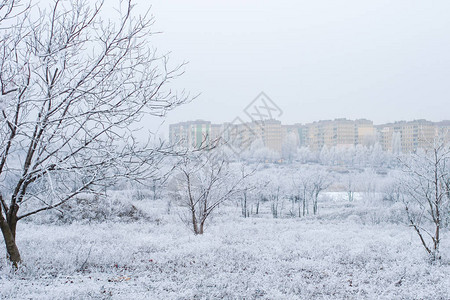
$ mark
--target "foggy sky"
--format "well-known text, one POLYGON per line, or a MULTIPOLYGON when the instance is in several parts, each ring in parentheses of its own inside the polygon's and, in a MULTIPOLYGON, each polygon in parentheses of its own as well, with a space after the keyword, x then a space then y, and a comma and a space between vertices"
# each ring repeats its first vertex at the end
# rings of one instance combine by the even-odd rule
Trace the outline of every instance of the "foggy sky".
MULTIPOLYGON (((385 1, 335 1, 295 1, 227 0, 220 1, 152 0, 152 11, 156 19, 155 30, 164 32, 152 39, 161 52, 171 51, 172 63, 189 61, 185 74, 175 85, 201 95, 197 100, 170 113, 165 124, 188 120, 203 119, 219 122, 231 121, 237 116, 243 116, 242 110, 262 91, 266 92, 284 112, 281 121, 286 124, 344 117, 352 119, 365 118, 372 120, 377 124, 399 120, 409 120, 423 118, 435 121, 449 119, 450 71, 450 1, 415 1, 407 0, 385 1)), ((140 0, 140 7, 148 5, 144 0, 140 0)))

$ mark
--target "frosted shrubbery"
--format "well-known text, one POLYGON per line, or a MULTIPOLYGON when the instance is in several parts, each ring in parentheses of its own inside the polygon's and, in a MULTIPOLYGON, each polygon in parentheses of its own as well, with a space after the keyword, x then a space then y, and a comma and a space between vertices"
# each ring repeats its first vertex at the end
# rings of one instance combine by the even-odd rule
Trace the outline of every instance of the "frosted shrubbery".
POLYGON ((146 214, 133 202, 134 192, 123 191, 119 192, 111 192, 106 195, 102 195, 82 194, 70 201, 60 206, 56 209, 44 212, 31 216, 29 220, 37 224, 66 224, 76 222, 87 223, 94 222, 117 221, 135 221, 147 218, 146 214))
POLYGON ((387 224, 407 224, 407 218, 405 217, 403 204, 398 203, 393 205, 384 207, 360 207, 351 211, 347 213, 348 215, 347 220, 360 224, 366 225, 387 224))
MULTIPOLYGON (((450 291, 447 279, 450 275, 450 266, 447 255, 441 265, 429 265, 425 259, 426 255, 409 230, 403 225, 389 224, 365 225, 348 220, 312 218, 294 218, 272 219, 268 202, 264 203, 258 218, 243 218, 239 216, 240 209, 232 205, 221 206, 217 215, 203 236, 194 236, 176 214, 168 215, 161 210, 162 202, 144 200, 139 203, 145 205, 145 211, 154 216, 158 215, 166 221, 159 223, 151 222, 87 224, 76 224, 57 226, 27 224, 19 227, 21 238, 18 242, 23 250, 25 267, 14 273, 4 263, 0 267, 0 298, 11 299, 87 299, 205 299, 209 298, 250 299, 449 299, 450 291)), ((337 201, 326 210, 340 212, 342 202, 337 201)), ((442 245, 444 252, 450 249, 448 241, 442 245)), ((0 256, 4 256, 4 250, 0 248, 0 256)))

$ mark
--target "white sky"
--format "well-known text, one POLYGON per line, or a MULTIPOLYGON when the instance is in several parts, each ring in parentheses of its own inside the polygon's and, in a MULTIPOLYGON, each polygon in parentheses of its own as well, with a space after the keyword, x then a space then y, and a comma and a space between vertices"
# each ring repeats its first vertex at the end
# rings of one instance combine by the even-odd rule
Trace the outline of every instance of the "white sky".
MULTIPOLYGON (((163 132, 169 123, 197 119, 204 119, 216 122, 232 121, 235 117, 244 115, 242 111, 261 91, 265 91, 284 112, 281 121, 286 124, 344 117, 352 119, 365 117, 377 123, 424 118, 434 121, 449 119, 450 73, 450 1, 379 0, 375 1, 362 1, 310 0, 306 1, 226 0, 217 1, 195 0, 152 0, 152 12, 156 18, 155 31, 164 31, 153 40, 160 51, 172 51, 172 62, 190 61, 185 73, 176 86, 202 95, 197 100, 170 113, 163 128, 163 132)), ((147 7, 149 2, 139 0, 139 7, 147 7)))

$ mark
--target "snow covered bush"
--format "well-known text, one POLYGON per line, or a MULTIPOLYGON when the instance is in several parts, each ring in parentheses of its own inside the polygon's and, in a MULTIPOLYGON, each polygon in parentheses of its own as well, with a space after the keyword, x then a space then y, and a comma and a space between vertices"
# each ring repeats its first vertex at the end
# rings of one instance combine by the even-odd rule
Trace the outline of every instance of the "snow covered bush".
POLYGON ((74 222, 83 223, 114 221, 128 222, 133 221, 142 220, 147 218, 146 214, 133 203, 129 193, 111 192, 106 195, 102 195, 82 194, 71 201, 63 204, 57 209, 44 212, 30 217, 30 221, 39 224, 69 224, 74 222))

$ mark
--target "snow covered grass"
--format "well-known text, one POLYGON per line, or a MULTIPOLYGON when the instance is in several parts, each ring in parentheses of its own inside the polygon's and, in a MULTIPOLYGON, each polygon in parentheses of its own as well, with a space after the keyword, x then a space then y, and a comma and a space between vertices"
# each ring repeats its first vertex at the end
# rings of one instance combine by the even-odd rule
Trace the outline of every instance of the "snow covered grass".
MULTIPOLYGON (((110 222, 97 224, 43 225, 28 223, 18 224, 18 242, 25 264, 15 273, 2 258, 0 266, 0 298, 7 299, 219 299, 450 299, 450 237, 447 231, 442 244, 443 261, 441 265, 429 265, 425 253, 413 231, 403 225, 384 222, 365 223, 348 216, 362 211, 363 205, 346 206, 338 201, 328 203, 320 217, 273 219, 268 211, 256 217, 244 219, 239 216, 240 208, 233 206, 223 206, 208 226, 203 236, 196 236, 180 221, 176 209, 167 215, 167 205, 160 201, 141 201, 136 204, 150 216, 144 221, 126 223, 110 222), (352 212, 331 218, 334 202, 335 212, 348 210, 352 212)), ((1 247, 0 257, 6 257, 1 247)))

